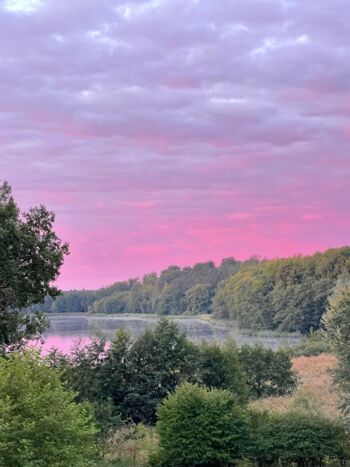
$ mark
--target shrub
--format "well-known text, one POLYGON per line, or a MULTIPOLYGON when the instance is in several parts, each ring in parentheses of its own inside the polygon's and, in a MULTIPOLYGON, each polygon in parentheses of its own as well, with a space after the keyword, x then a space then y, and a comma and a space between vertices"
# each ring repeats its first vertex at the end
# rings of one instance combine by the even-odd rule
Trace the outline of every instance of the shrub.
POLYGON ((244 414, 237 404, 235 397, 229 391, 215 389, 211 390, 187 383, 181 386, 160 405, 157 412, 158 416, 157 430, 159 437, 159 450, 157 455, 153 460, 153 465, 172 467, 178 466, 182 467, 220 465, 232 464, 243 456, 248 440, 248 428, 246 419, 244 414))
POLYGON ((294 463, 298 466, 323 466, 326 460, 334 460, 343 465, 349 457, 349 438, 341 424, 316 415, 306 415, 296 412, 291 412, 280 415, 269 415, 265 412, 251 415, 252 442, 250 448, 249 458, 258 462, 260 466, 269 465, 278 462, 289 465, 294 463))
POLYGON ((303 339, 300 343, 295 346, 293 346, 288 349, 289 355, 293 357, 304 356, 317 356, 323 353, 331 353, 331 345, 322 331, 316 331, 311 333, 308 337, 303 339))
POLYGON ((96 430, 92 420, 89 404, 78 404, 74 402, 75 393, 65 390, 60 381, 57 371, 43 363, 39 355, 27 353, 25 354, 11 353, 7 359, 0 358, 0 465, 13 467, 32 466, 72 467, 89 465, 90 461, 95 449, 94 445, 96 430))

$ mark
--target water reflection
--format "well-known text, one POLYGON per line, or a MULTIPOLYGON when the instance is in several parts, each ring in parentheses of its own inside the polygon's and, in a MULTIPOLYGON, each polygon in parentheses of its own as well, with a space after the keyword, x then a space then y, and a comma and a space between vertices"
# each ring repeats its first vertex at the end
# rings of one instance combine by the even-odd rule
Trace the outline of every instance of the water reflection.
MULTIPOLYGON (((43 350, 46 351, 52 348, 56 348, 64 352, 69 352, 77 339, 87 339, 90 335, 103 334, 109 340, 113 339, 117 329, 121 329, 128 330, 132 335, 137 336, 141 335, 146 329, 154 327, 157 323, 157 318, 142 316, 92 316, 81 314, 50 314, 48 316, 50 323, 50 328, 45 334, 45 339, 43 350)), ((276 348, 287 345, 292 345, 298 342, 298 338, 292 337, 261 337, 244 335, 237 330, 213 325, 200 319, 192 318, 185 319, 177 318, 173 319, 192 341, 200 342, 205 341, 222 343, 229 338, 233 338, 238 345, 260 343, 268 347, 276 349, 276 348)))

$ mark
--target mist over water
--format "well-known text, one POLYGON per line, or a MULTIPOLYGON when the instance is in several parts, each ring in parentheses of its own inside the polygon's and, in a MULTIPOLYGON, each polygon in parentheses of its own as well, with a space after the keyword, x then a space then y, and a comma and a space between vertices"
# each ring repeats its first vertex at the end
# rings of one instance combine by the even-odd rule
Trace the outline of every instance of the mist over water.
MULTIPOLYGON (((128 330, 133 336, 139 336, 147 329, 155 327, 159 318, 143 316, 94 316, 83 314, 48 314, 50 325, 49 330, 45 333, 44 338, 43 350, 47 351, 52 348, 56 348, 63 352, 68 353, 78 340, 88 341, 91 336, 102 335, 106 337, 108 341, 112 341, 118 329, 128 330)), ((204 341, 222 343, 229 338, 233 338, 238 345, 260 343, 268 347, 275 349, 283 346, 296 344, 300 339, 296 337, 267 337, 246 335, 233 328, 215 325, 198 318, 171 318, 186 334, 189 339, 196 342, 204 341)))

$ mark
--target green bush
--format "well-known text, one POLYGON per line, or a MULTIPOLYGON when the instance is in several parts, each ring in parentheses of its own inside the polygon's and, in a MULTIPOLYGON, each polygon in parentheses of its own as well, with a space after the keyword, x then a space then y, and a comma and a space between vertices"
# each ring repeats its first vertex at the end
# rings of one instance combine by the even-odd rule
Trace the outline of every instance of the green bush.
POLYGON ((349 458, 349 438, 342 425, 319 415, 305 415, 298 412, 291 412, 279 415, 255 412, 251 414, 251 444, 247 454, 248 458, 258 462, 259 466, 267 466, 278 462, 283 465, 312 466, 321 466, 330 460, 337 461, 343 466, 349 458))
POLYGON ((67 467, 87 466, 95 452, 95 439, 96 429, 92 420, 89 404, 78 404, 74 402, 75 393, 68 391, 62 386, 57 371, 43 363, 39 355, 28 353, 24 354, 12 353, 6 358, 0 358, 0 465, 8 467, 30 467, 34 466, 67 467))
POLYGON ((290 356, 294 357, 301 356, 315 356, 319 355, 323 353, 331 353, 331 346, 326 337, 322 331, 316 331, 312 333, 307 337, 303 339, 298 345, 290 347, 288 350, 290 356))
POLYGON ((221 466, 233 464, 244 455, 248 440, 248 427, 245 415, 237 405, 236 399, 229 391, 213 389, 211 390, 187 383, 181 386, 160 405, 157 413, 158 417, 157 430, 159 437, 159 452, 153 459, 151 464, 155 466, 173 467, 208 466, 221 466))

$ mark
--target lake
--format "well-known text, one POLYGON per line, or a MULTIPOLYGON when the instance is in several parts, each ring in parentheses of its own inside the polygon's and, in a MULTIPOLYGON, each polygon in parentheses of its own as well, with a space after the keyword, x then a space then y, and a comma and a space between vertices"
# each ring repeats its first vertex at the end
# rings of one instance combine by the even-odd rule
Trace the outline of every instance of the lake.
MULTIPOLYGON (((95 316, 83 314, 50 314, 48 316, 50 323, 50 327, 44 336, 45 341, 43 347, 44 353, 52 348, 56 348, 64 352, 69 352, 76 341, 80 339, 86 340, 90 337, 97 334, 103 334, 108 340, 112 340, 115 334, 117 329, 121 329, 128 330, 132 335, 137 336, 141 335, 146 329, 152 328, 156 325, 159 318, 149 317, 145 315, 138 316, 113 315, 99 316, 95 316)), ((294 336, 282 337, 267 337, 246 335, 234 328, 222 326, 205 321, 199 318, 188 318, 172 317, 173 321, 184 331, 190 340, 198 342, 205 341, 222 343, 229 338, 233 338, 238 345, 261 343, 261 344, 274 349, 288 345, 295 345, 300 339, 294 336)))

